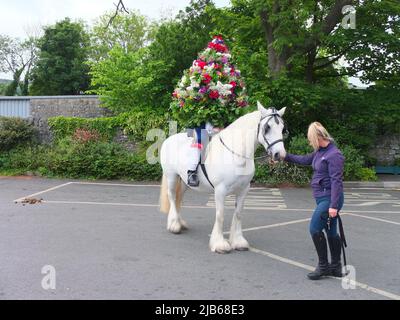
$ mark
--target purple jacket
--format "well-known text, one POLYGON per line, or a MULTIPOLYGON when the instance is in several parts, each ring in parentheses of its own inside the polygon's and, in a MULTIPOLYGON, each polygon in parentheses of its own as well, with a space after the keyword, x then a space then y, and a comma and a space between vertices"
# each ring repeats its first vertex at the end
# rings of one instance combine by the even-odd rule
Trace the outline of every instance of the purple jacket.
POLYGON ((311 184, 314 197, 329 196, 331 197, 330 208, 338 208, 339 197, 343 191, 343 182, 344 156, 332 141, 327 147, 321 147, 315 152, 303 156, 290 154, 286 154, 285 161, 302 165, 312 165, 313 169, 313 174, 311 184))

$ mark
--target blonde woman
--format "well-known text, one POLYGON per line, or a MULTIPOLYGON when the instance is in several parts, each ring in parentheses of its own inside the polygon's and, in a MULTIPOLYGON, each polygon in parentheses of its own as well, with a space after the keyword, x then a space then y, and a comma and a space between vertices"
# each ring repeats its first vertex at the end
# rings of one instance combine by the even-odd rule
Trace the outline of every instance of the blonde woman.
POLYGON ((313 169, 313 174, 311 184, 313 195, 316 201, 316 205, 310 224, 310 233, 318 255, 319 260, 318 265, 314 272, 308 273, 308 278, 312 280, 317 280, 322 277, 331 275, 337 277, 342 277, 341 252, 341 240, 337 232, 337 214, 342 207, 344 200, 342 179, 343 181, 344 158, 341 152, 335 144, 333 139, 324 127, 318 122, 312 122, 308 129, 308 139, 315 152, 305 155, 300 155, 286 154, 284 161, 302 165, 311 165, 313 169), (323 230, 325 229, 327 235, 331 254, 331 264, 328 263, 327 242, 323 230))

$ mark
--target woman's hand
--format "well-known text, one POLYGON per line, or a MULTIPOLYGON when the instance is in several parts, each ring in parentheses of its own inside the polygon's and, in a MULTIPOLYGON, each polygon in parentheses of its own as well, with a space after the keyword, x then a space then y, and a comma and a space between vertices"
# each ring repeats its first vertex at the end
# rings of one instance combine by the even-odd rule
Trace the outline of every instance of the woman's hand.
POLYGON ((329 208, 329 215, 331 218, 335 218, 337 215, 337 209, 331 208, 329 208))

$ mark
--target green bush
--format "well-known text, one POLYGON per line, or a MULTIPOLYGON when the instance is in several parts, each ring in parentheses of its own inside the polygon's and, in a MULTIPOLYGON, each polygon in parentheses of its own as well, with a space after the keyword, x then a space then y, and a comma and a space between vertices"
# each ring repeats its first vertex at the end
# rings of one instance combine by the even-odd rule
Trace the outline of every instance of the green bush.
POLYGON ((36 129, 31 125, 27 121, 20 118, 16 118, 0 117, 0 151, 6 151, 23 144, 33 141, 36 135, 36 129))
POLYGON ((284 162, 280 162, 274 165, 264 164, 256 164, 256 169, 254 177, 252 182, 270 184, 276 186, 283 184, 293 184, 301 186, 308 184, 310 180, 310 176, 308 171, 301 167, 291 164, 284 162))
POLYGON ((48 119, 48 123, 54 136, 56 140, 61 139, 72 136, 75 132, 78 129, 95 130, 101 135, 103 139, 111 141, 114 137, 117 129, 123 125, 120 117, 87 118, 70 117, 57 116, 59 117, 53 117, 48 119))
POLYGON ((289 153, 296 154, 305 154, 312 153, 313 149, 310 145, 308 139, 302 135, 297 135, 293 137, 292 137, 289 144, 288 151, 289 153))
POLYGON ((120 116, 123 120, 125 132, 131 136, 136 141, 146 141, 147 132, 152 129, 160 129, 164 131, 167 136, 169 131, 168 113, 163 113, 138 111, 138 112, 125 113, 120 116))

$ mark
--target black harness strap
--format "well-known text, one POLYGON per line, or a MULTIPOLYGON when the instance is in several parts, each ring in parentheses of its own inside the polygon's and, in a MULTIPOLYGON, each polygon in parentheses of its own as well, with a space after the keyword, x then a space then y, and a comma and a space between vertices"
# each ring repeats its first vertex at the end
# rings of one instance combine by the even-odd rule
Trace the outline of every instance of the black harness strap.
POLYGON ((209 183, 212 187, 214 190, 214 185, 213 185, 208 176, 205 166, 205 164, 200 161, 198 165, 199 166, 200 166, 204 175, 209 183))
POLYGON ((347 244, 345 236, 344 231, 342 220, 339 214, 339 213, 337 214, 339 225, 339 231, 341 242, 342 250, 343 254, 344 266, 348 265, 347 264, 345 252, 345 247, 347 247, 347 244))

